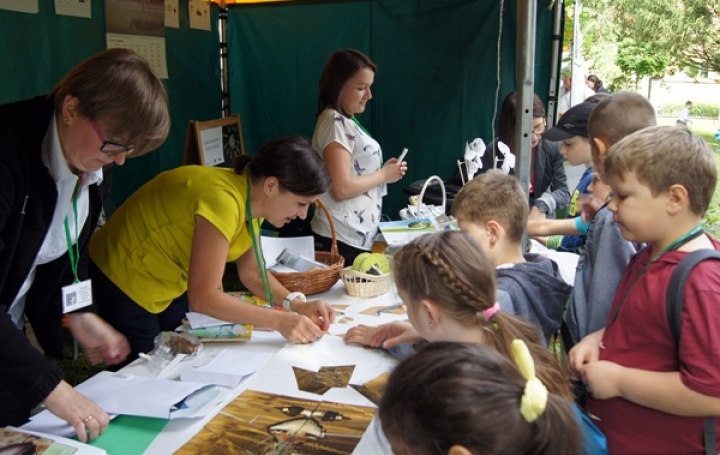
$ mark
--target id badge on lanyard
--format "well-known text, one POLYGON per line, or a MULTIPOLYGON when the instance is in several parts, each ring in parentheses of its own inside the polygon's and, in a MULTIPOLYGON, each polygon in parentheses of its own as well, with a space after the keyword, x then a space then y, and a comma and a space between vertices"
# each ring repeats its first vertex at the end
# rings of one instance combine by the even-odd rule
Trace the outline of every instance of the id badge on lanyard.
POLYGON ((77 310, 92 305, 92 297, 91 280, 80 281, 78 275, 78 265, 80 260, 79 241, 79 233, 77 207, 77 200, 79 196, 80 178, 74 190, 72 203, 75 220, 75 242, 72 242, 68 220, 66 215, 64 222, 65 231, 69 257, 74 278, 73 284, 65 286, 61 289, 63 314, 77 310))

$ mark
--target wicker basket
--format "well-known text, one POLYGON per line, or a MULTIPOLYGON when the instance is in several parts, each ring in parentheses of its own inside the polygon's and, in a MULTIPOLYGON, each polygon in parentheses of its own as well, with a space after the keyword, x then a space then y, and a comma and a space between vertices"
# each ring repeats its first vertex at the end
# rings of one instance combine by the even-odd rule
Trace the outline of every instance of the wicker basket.
POLYGON ((332 239, 331 248, 331 252, 319 251, 315 251, 315 260, 328 265, 328 268, 319 268, 304 272, 283 273, 270 270, 269 271, 285 288, 292 292, 301 292, 307 295, 323 292, 331 288, 339 280, 340 272, 344 265, 344 257, 338 254, 336 234, 334 223, 332 217, 324 203, 318 198, 315 203, 316 209, 321 208, 325 213, 329 221, 332 239))
POLYGON ((347 293, 351 296, 361 298, 372 298, 384 294, 390 290, 392 282, 392 274, 387 274, 379 276, 360 272, 349 267, 343 269, 340 274, 342 280, 345 286, 347 293))

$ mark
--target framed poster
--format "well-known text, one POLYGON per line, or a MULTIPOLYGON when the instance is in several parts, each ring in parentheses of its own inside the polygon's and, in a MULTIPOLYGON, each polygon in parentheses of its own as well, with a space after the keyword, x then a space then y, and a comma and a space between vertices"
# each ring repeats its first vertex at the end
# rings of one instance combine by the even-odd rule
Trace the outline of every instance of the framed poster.
POLYGON ((198 164, 210 166, 233 167, 234 158, 245 153, 244 143, 240 118, 237 113, 220 119, 205 121, 190 121, 188 127, 183 160, 183 164, 198 164))

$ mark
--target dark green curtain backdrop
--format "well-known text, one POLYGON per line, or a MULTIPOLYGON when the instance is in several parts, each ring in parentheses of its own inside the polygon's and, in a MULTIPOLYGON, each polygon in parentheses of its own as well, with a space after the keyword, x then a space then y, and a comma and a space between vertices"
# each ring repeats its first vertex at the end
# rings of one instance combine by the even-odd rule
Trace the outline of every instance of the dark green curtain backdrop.
MULTIPOLYGON (((221 100, 218 33, 217 28, 218 7, 211 4, 212 31, 189 30, 188 0, 180 0, 180 29, 166 28, 166 49, 169 78, 165 82, 168 91, 172 125, 170 135, 160 150, 138 158, 128 160, 123 167, 115 167, 110 204, 116 207, 144 183, 162 171, 179 166, 182 160, 187 125, 189 120, 207 120, 221 117, 221 100)), ((92 0, 92 19, 55 15, 53 0, 40 0, 40 10, 37 15, 0 10, 0 99, 1 104, 47 93, 62 76, 81 60, 103 50, 106 46, 104 0, 92 0)))
MULTIPOLYGON (((497 82, 497 43, 500 30, 500 2, 496 0, 358 0, 354 1, 313 1, 230 6, 228 16, 228 31, 231 111, 241 114, 246 147, 249 153, 255 153, 264 141, 290 134, 312 136, 317 105, 318 80, 326 59, 334 50, 344 47, 356 48, 368 54, 379 66, 373 87, 373 99, 359 119, 380 142, 386 159, 399 154, 403 147, 408 147, 409 173, 401 182, 389 186, 389 194, 385 201, 385 213, 395 219, 408 200, 401 187, 434 174, 447 180, 453 176, 466 142, 479 136, 489 143, 493 134, 493 115, 497 82)), ((515 88, 516 54, 516 1, 505 1, 503 15, 498 110, 503 97, 515 88)), ((547 98, 550 69, 552 13, 540 4, 538 10, 535 58, 535 89, 542 99, 547 98)))

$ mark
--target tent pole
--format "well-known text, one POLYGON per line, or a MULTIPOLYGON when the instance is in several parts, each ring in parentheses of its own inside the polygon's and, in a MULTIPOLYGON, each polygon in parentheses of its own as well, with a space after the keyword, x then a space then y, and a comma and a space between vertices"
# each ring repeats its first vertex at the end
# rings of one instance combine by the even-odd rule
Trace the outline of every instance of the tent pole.
POLYGON ((559 83, 558 72, 559 74, 561 53, 563 44, 563 21, 564 3, 562 0, 554 1, 553 33, 552 36, 550 73, 547 118, 548 125, 554 126, 556 124, 555 117, 557 112, 559 83))
POLYGON ((222 117, 229 116, 231 111, 230 106, 229 76, 228 67, 228 54, 227 31, 227 27, 228 9, 224 0, 223 0, 220 9, 218 25, 220 37, 220 56, 221 60, 220 65, 221 69, 222 113, 222 117))
POLYGON ((518 88, 515 133, 516 155, 516 171, 525 194, 529 193, 530 161, 530 155, 532 136, 533 103, 534 91, 534 57, 536 26, 536 0, 517 0, 518 15, 517 20, 516 79, 518 88))

